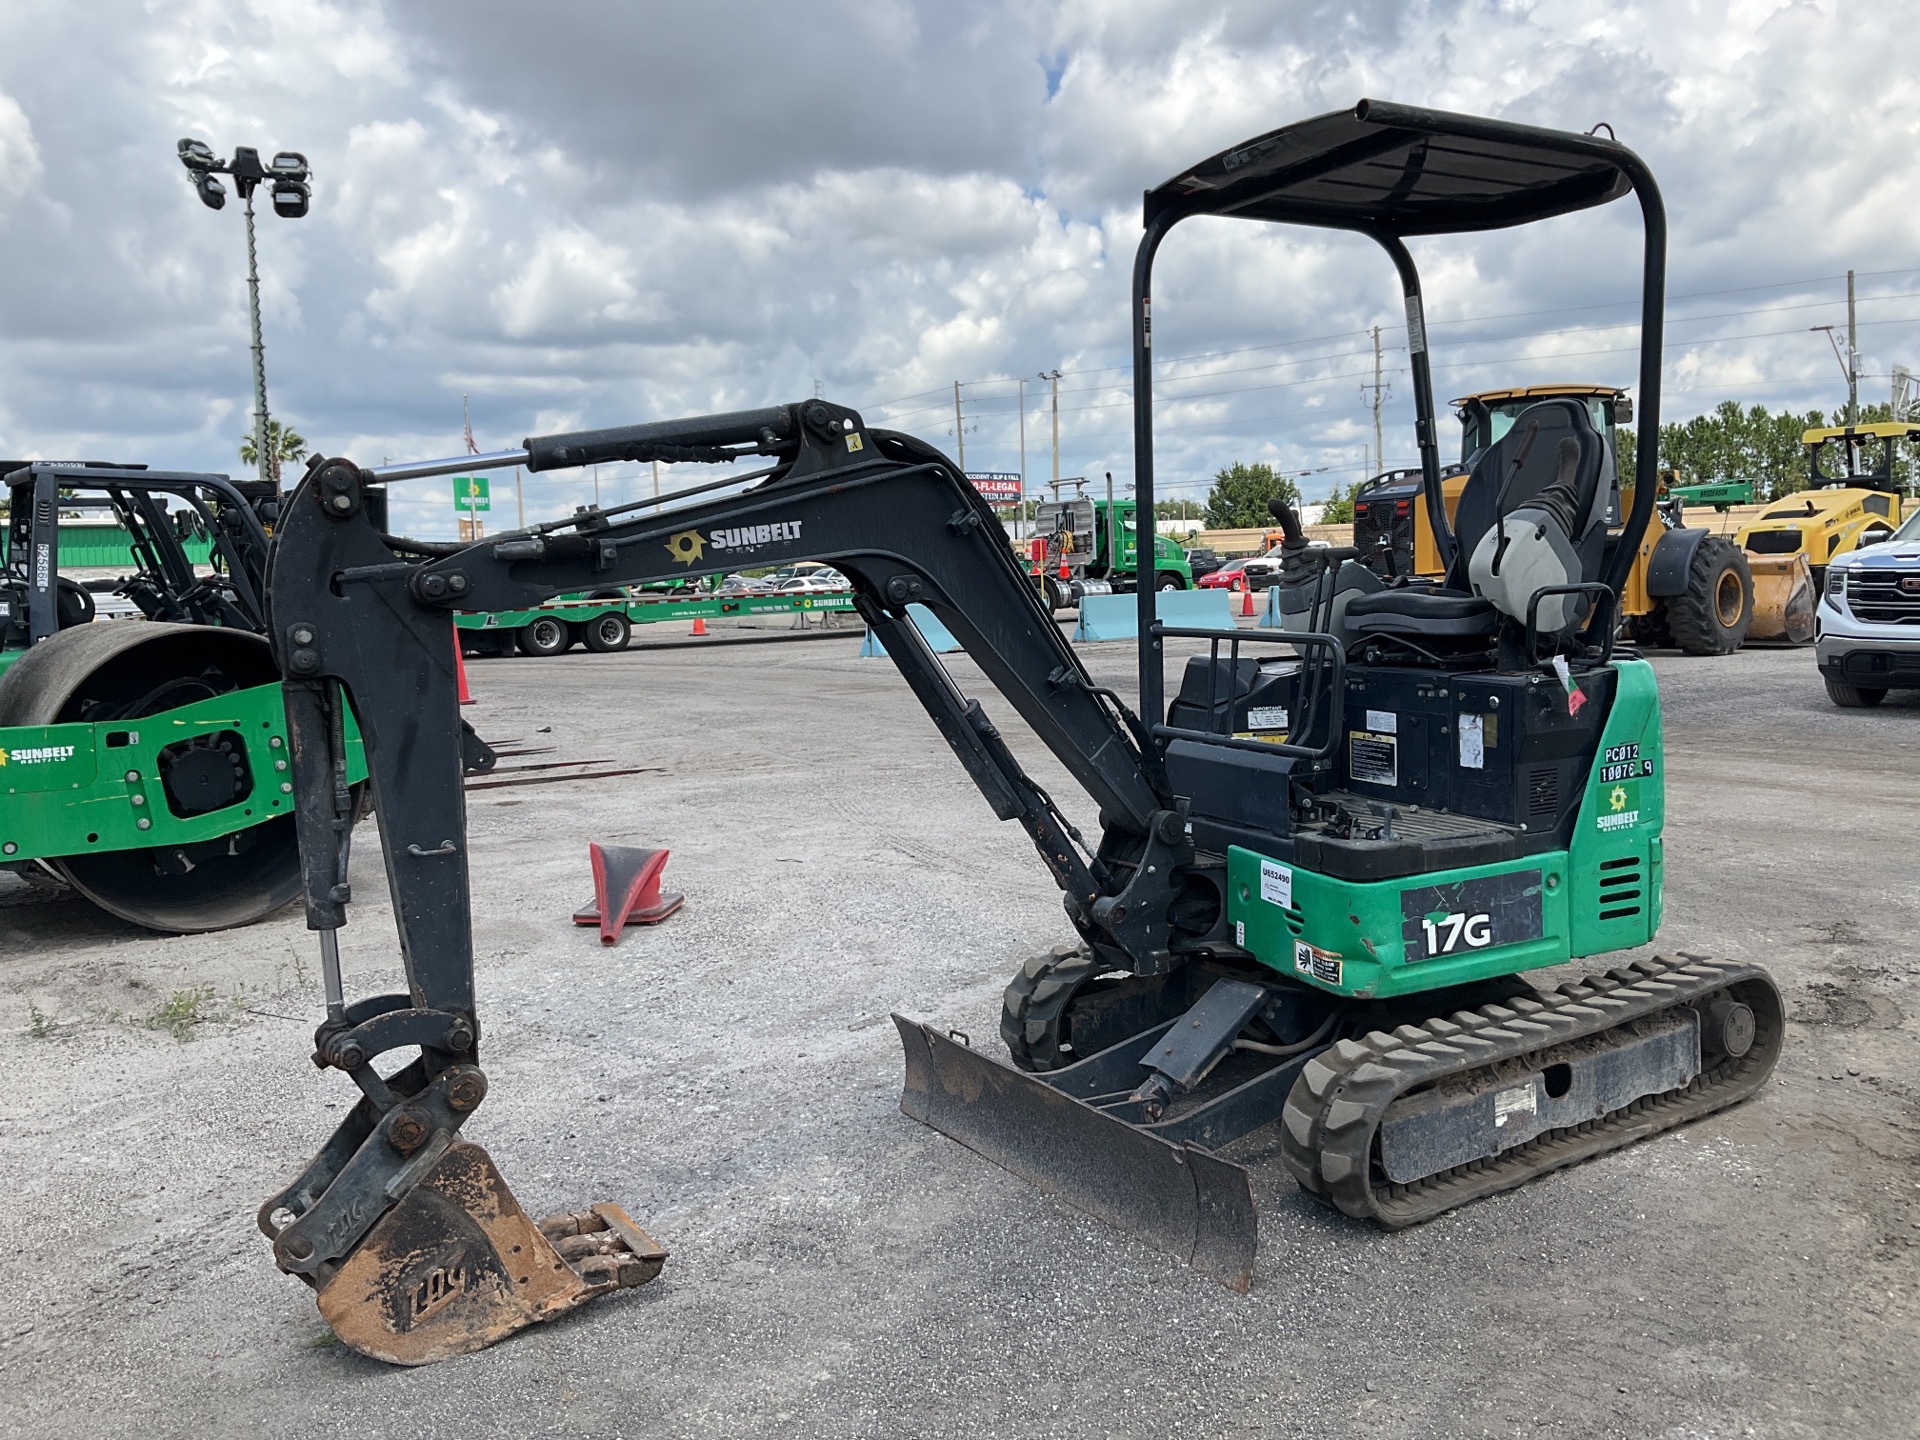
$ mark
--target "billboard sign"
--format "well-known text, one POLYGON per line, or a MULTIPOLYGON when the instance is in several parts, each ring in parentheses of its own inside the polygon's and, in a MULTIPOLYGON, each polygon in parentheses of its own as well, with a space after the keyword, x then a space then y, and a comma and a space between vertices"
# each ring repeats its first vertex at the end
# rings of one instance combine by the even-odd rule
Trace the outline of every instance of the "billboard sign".
POLYGON ((456 476, 452 478, 453 501, 456 509, 464 512, 481 511, 490 511, 490 480, 484 476, 456 476))
POLYGON ((1022 478, 1018 473, 998 472, 968 472, 967 478, 988 502, 996 506, 1009 506, 1018 504, 1023 498, 1022 478))

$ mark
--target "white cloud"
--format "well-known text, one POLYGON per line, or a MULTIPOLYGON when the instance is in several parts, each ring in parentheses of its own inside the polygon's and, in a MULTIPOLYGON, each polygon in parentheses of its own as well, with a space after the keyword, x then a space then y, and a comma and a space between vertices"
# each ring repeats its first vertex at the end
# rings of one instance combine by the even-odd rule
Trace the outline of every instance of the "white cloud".
MULTIPOLYGON (((0 280, 0 434, 7 448, 227 468, 250 407, 240 217, 199 207, 172 155, 177 136, 307 152, 319 178, 309 219, 260 221, 272 407, 325 449, 377 459, 457 450, 463 392, 485 445, 571 424, 605 424, 829 394, 952 448, 952 381, 963 380, 969 463, 1010 469, 1018 456, 1018 377, 1060 367, 1064 470, 1130 473, 1127 288, 1143 190, 1215 149, 1367 94, 1572 128, 1606 120, 1661 176, 1672 223, 1669 414, 1706 409, 1724 398, 1799 406, 1838 402, 1837 368, 1808 325, 1843 320, 1841 272, 1861 270, 1863 347, 1883 370, 1920 352, 1913 189, 1920 96, 1884 58, 1908 43, 1900 7, 1826 7, 1769 0, 1615 5, 1429 0, 1194 5, 1191 0, 1060 0, 1056 4, 729 0, 692 7, 525 7, 502 0, 197 0, 174 6, 105 0, 82 30, 67 7, 22 4, 0 15, 0 222, 10 261, 0 280)), ((1168 239, 1156 279, 1156 350, 1166 360, 1161 477, 1194 487, 1227 460, 1260 456, 1331 479, 1362 462, 1372 325, 1388 345, 1389 436, 1405 437, 1409 398, 1392 274, 1376 247, 1354 237, 1204 220, 1168 239)), ((1630 383, 1638 238, 1628 204, 1524 232, 1423 242, 1441 399, 1481 384, 1572 376, 1630 383)), ((1045 474, 1046 386, 1027 385, 1029 473, 1045 474)), ((583 498, 581 483, 543 478, 528 493, 555 510, 583 498)))

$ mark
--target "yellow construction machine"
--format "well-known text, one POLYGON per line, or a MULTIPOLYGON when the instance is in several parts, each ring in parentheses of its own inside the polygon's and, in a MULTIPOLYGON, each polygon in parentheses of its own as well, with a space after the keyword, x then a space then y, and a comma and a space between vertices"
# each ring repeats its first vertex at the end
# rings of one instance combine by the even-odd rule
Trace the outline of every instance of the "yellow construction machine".
MULTIPOLYGON (((1784 626, 1784 612, 1760 614, 1747 558, 1734 543, 1703 528, 1684 526, 1678 499, 1665 494, 1665 485, 1621 590, 1618 611, 1633 638, 1648 645, 1675 646, 1689 654, 1729 654, 1750 637, 1765 638, 1784 626)), ((1632 509, 1634 489, 1620 486, 1612 439, 1615 426, 1632 422, 1631 399, 1621 388, 1587 384, 1554 384, 1478 392, 1452 401, 1463 428, 1460 464, 1441 471, 1441 491, 1451 520, 1474 456, 1501 439, 1523 411, 1546 398, 1570 398, 1584 403, 1606 444, 1605 479, 1614 494, 1609 507, 1609 547, 1618 541, 1621 517, 1632 509)), ((1383 575, 1439 576, 1445 572, 1421 500, 1424 480, 1420 470, 1396 470, 1374 478, 1355 495, 1354 544, 1372 567, 1383 575)), ((1806 639, 1812 632, 1812 589, 1804 595, 1806 639)))
POLYGON ((1735 541, 1745 553, 1755 588, 1755 638, 1782 638, 1802 643, 1812 638, 1812 609, 1832 557, 1888 539, 1902 521, 1902 493, 1893 469, 1898 441, 1920 439, 1920 424, 1900 421, 1806 430, 1801 440, 1807 451, 1810 486, 1773 501, 1756 520, 1737 531, 1735 541), (1781 634, 1761 633, 1761 611, 1782 614, 1781 634))

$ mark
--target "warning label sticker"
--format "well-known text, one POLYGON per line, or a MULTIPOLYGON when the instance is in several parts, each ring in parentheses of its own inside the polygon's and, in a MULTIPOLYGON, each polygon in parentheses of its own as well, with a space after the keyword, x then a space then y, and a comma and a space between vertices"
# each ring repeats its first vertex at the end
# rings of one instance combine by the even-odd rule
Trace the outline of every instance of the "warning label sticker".
POLYGON ((1250 707, 1247 716, 1248 728, 1255 731, 1268 730, 1286 730, 1289 722, 1289 714, 1286 707, 1250 707))
POLYGON ((1303 941, 1296 941, 1294 947, 1294 965, 1297 973, 1325 984, 1338 987, 1342 982, 1343 962, 1339 955, 1316 948, 1303 941))
POLYGON ((1354 782, 1389 786, 1397 786, 1397 738, 1395 734, 1370 731, 1349 731, 1349 772, 1354 782))

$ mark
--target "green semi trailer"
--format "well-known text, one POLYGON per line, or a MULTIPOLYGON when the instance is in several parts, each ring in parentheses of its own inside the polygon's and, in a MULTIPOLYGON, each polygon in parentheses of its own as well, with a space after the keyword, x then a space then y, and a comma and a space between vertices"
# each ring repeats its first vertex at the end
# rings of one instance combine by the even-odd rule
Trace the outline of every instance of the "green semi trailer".
POLYGON ((825 591, 731 596, 710 594, 645 597, 561 598, 529 609, 456 615, 454 624, 464 653, 472 655, 505 655, 515 652, 536 657, 562 654, 578 643, 594 653, 611 653, 627 648, 635 625, 753 616, 834 614, 853 611, 853 593, 825 591))

